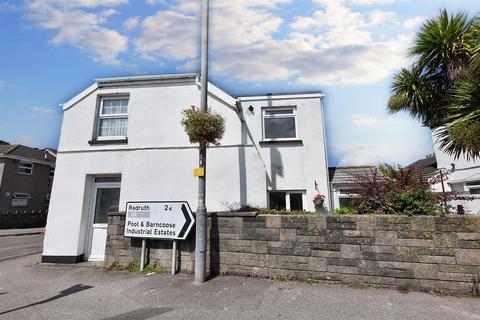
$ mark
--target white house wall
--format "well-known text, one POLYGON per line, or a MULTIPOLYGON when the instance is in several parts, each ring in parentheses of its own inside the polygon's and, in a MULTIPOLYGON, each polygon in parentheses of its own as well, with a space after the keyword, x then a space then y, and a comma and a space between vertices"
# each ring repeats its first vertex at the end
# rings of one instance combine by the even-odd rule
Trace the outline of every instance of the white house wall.
MULTIPOLYGON (((78 256, 84 253, 94 175, 121 175, 120 210, 124 209, 127 201, 153 200, 187 200, 195 211, 197 203, 197 178, 193 177, 193 170, 198 164, 198 149, 190 143, 180 123, 183 109, 200 101, 200 90, 194 80, 183 83, 112 88, 99 88, 65 111, 63 121, 56 169, 48 217, 43 256, 78 256), (89 145, 88 141, 92 139, 96 114, 97 96, 111 94, 129 94, 128 144, 89 145)), ((288 105, 297 105, 297 131, 304 145, 259 145, 262 135, 261 107, 265 106, 266 102, 255 102, 244 104, 244 109, 253 103, 256 113, 250 114, 245 110, 246 126, 242 124, 232 105, 226 105, 217 98, 209 97, 209 104, 213 110, 222 114, 226 122, 226 130, 220 146, 209 147, 207 155, 207 210, 212 211, 226 211, 231 206, 246 204, 267 208, 267 189, 278 190, 306 190, 305 210, 314 210, 312 199, 315 193, 314 184, 318 183, 319 192, 328 195, 328 182, 321 103, 320 98, 282 101, 274 101, 273 105, 283 106, 288 105), (282 175, 271 171, 273 165, 283 167, 282 175), (253 135, 253 144, 248 131, 253 135)))

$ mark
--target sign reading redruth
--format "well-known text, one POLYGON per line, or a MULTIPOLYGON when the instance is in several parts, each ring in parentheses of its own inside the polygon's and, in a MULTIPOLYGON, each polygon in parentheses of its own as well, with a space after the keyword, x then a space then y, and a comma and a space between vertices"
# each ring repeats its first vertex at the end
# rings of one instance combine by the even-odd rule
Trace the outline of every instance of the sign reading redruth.
POLYGON ((149 202, 127 202, 126 209, 126 217, 124 234, 126 237, 147 238, 175 240, 184 240, 188 235, 194 223, 194 219, 190 208, 188 202, 184 201, 176 201, 172 202, 162 201, 153 201, 149 202))

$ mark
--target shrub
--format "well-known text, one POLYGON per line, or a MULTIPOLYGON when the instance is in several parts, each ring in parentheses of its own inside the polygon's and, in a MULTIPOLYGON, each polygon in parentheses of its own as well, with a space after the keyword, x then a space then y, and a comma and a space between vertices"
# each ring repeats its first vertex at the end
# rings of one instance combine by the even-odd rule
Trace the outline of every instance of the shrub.
POLYGON ((261 214, 280 215, 310 215, 315 213, 307 211, 301 210, 289 210, 291 211, 284 210, 280 210, 263 208, 259 210, 261 214))
POLYGON ((350 191, 353 197, 352 204, 356 212, 360 214, 391 214, 414 215, 437 215, 442 213, 441 203, 445 200, 445 195, 436 194, 431 191, 430 184, 423 176, 421 172, 412 167, 405 167, 386 165, 380 166, 365 174, 354 177, 353 182, 354 187, 350 191))
POLYGON ((348 214, 357 214, 357 212, 354 208, 350 208, 347 207, 343 208, 338 208, 333 211, 333 214, 347 215, 348 214))
POLYGON ((198 143, 201 145, 205 145, 209 143, 218 144, 220 139, 222 138, 225 130, 224 119, 220 114, 213 112, 209 108, 207 111, 203 111, 193 106, 192 106, 183 110, 183 118, 181 122, 188 136, 191 143, 198 143))

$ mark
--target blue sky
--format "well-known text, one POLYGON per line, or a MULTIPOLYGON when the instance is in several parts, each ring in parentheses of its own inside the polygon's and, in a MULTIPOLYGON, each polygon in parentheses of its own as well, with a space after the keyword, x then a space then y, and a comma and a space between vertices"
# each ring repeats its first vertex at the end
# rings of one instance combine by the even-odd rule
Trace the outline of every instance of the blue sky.
MULTIPOLYGON (((405 114, 390 115, 385 110, 393 74, 411 61, 406 54, 415 33, 426 18, 436 15, 442 7, 452 12, 465 11, 472 15, 478 12, 477 2, 472 0, 247 0, 239 1, 211 0, 211 34, 210 79, 234 95, 305 90, 322 90, 325 94, 328 151, 330 165, 357 165, 383 162, 407 164, 433 151, 429 130, 405 114)), ((133 75, 192 72, 199 71, 199 16, 200 0, 0 0, 0 139, 38 147, 57 147, 62 116, 59 105, 92 83, 92 78, 133 75)))

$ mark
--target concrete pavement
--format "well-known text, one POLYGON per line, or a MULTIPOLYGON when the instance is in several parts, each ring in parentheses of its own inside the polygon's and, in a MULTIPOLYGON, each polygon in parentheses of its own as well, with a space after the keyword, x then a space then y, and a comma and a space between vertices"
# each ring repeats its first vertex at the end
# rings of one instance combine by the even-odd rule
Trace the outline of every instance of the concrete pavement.
POLYGON ((41 243, 42 237, 38 236, 4 237, 0 241, 0 319, 172 319, 377 319, 480 319, 480 298, 443 297, 420 293, 403 293, 387 289, 359 289, 329 285, 308 285, 304 283, 274 281, 270 280, 234 277, 218 277, 200 286, 192 285, 193 275, 141 275, 81 266, 45 265, 38 264, 40 257, 36 245, 15 258, 1 260, 5 251, 11 256, 11 247, 22 248, 27 243, 41 243))

